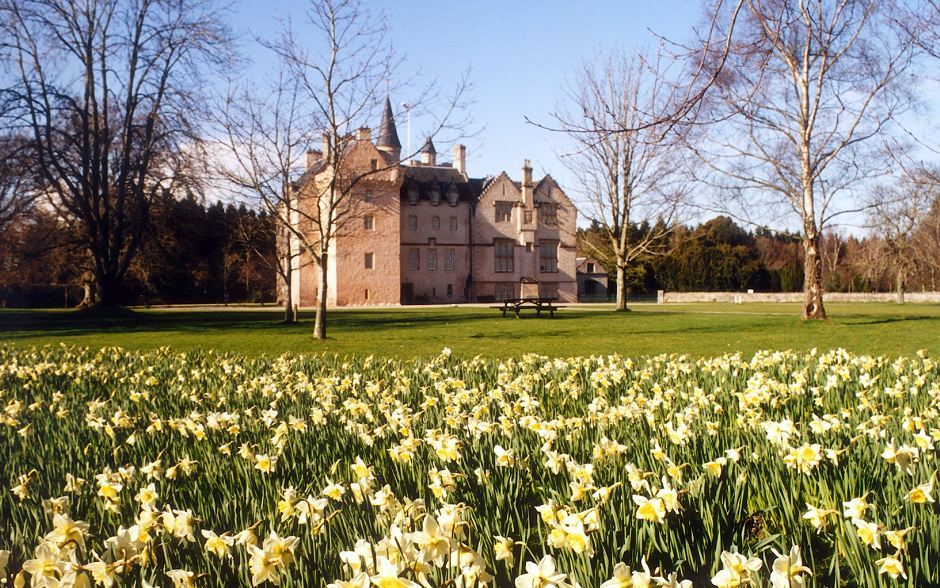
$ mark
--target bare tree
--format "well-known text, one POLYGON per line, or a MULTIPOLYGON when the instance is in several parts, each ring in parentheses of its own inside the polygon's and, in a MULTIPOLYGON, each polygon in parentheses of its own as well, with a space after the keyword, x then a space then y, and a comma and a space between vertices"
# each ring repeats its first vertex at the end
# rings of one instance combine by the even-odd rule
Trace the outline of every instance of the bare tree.
MULTIPOLYGON (((358 130, 370 119, 385 96, 386 118, 392 110, 386 95, 400 62, 388 42, 389 35, 384 20, 366 10, 358 0, 312 0, 304 23, 311 29, 302 35, 289 28, 278 42, 271 45, 283 60, 291 77, 298 84, 303 101, 311 106, 311 116, 322 133, 322 151, 312 154, 305 176, 290 196, 281 199, 283 206, 280 217, 289 220, 285 227, 318 267, 317 308, 313 335, 318 339, 326 339, 327 302, 330 248, 338 234, 357 216, 356 200, 349 197, 364 180, 394 177, 401 158, 401 145, 370 167, 357 160, 356 154, 362 143, 358 130)), ((467 83, 464 77, 450 96, 444 97, 436 117, 429 110, 441 97, 431 90, 417 91, 412 110, 426 110, 431 121, 426 136, 434 137, 443 131, 462 127, 454 118, 460 110, 467 83)))
POLYGON ((2 90, 13 105, 17 124, 30 138, 31 152, 50 203, 64 220, 77 224, 94 283, 94 306, 116 305, 121 283, 141 243, 148 220, 150 202, 172 176, 175 160, 187 152, 195 137, 193 121, 206 63, 225 53, 228 37, 214 2, 199 0, 0 0, 0 31, 2 58, 10 64, 13 85, 2 90))
POLYGON ((722 123, 711 125, 709 143, 691 142, 702 165, 718 173, 722 200, 747 208, 781 206, 799 219, 804 253, 804 319, 825 319, 820 238, 825 225, 835 216, 865 209, 852 195, 862 182, 887 171, 886 158, 874 156, 887 142, 887 127, 911 102, 903 82, 916 52, 909 36, 898 29, 891 17, 893 2, 878 0, 805 0, 799 3, 781 0, 746 0, 735 34, 736 40, 722 76, 712 94, 713 115, 722 123))
POLYGON ((904 295, 908 280, 920 260, 918 254, 917 239, 918 233, 928 220, 930 212, 940 197, 940 186, 931 179, 928 173, 915 171, 905 175, 896 187, 872 190, 869 217, 869 228, 880 236, 879 245, 886 263, 894 275, 894 285, 899 305, 905 303, 904 295))
POLYGON ((28 212, 36 200, 37 192, 28 154, 29 144, 24 138, 9 133, 0 138, 0 231, 16 218, 28 212))
POLYGON ((298 301, 293 299, 292 274, 301 257, 301 245, 313 250, 307 235, 296 226, 298 204, 293 182, 306 170, 308 148, 313 142, 317 121, 301 93, 298 81, 291 79, 281 70, 271 84, 252 83, 230 92, 222 107, 217 109, 218 143, 223 149, 216 154, 218 171, 226 186, 272 216, 278 250, 274 269, 282 283, 285 308, 284 323, 296 323, 298 301))
POLYGON ((658 59, 649 63, 643 55, 628 55, 616 52, 600 63, 583 63, 569 94, 571 105, 567 111, 555 116, 574 144, 574 151, 565 156, 564 162, 580 182, 581 199, 588 205, 590 215, 606 238, 603 248, 595 246, 590 239, 582 242, 595 256, 616 268, 617 289, 616 310, 627 311, 626 279, 628 268, 639 258, 654 254, 667 242, 686 194, 679 163, 680 147, 676 133, 667 132, 667 126, 676 130, 670 121, 655 126, 646 123, 651 119, 662 118, 662 113, 674 108, 676 86, 666 80, 658 59), (638 225, 648 225, 648 230, 637 230, 638 225), (609 132, 612 128, 625 129, 618 132, 609 132))

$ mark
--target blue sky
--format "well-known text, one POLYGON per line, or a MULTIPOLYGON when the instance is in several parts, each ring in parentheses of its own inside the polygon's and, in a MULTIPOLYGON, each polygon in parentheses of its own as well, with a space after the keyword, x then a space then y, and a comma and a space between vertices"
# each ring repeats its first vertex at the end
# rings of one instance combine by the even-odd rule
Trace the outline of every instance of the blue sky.
MULTIPOLYGON (((526 123, 525 117, 548 124, 551 114, 564 99, 565 82, 572 78, 579 61, 615 47, 630 50, 658 45, 654 32, 676 40, 687 39, 700 16, 700 2, 689 0, 662 0, 508 1, 402 0, 384 2, 364 0, 369 9, 386 15, 394 48, 405 60, 401 73, 403 79, 418 75, 424 82, 436 78, 444 88, 452 88, 462 73, 468 72, 472 84, 470 112, 477 133, 465 141, 468 146, 468 172, 475 177, 506 172, 518 179, 523 159, 531 159, 536 177, 549 172, 566 187, 568 175, 557 155, 565 150, 564 137, 526 123)), ((256 1, 241 0, 232 25, 248 39, 252 34, 266 36, 276 33, 280 21, 291 15, 299 32, 304 2, 282 0, 256 1)), ((256 61, 256 70, 263 70, 268 58, 246 40, 244 48, 256 61)), ((391 97, 394 106, 417 99, 404 88, 391 97)), ((415 150, 419 147, 422 136, 419 121, 413 121, 411 139, 415 150)), ((403 145, 407 142, 406 120, 399 116, 398 127, 403 145)), ((450 160, 450 150, 438 144, 441 160, 450 160)))

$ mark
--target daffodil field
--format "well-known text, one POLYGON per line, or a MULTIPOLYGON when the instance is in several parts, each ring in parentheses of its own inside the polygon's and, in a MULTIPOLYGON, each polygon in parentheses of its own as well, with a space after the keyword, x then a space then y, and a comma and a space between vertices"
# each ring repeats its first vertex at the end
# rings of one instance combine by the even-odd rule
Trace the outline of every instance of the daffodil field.
POLYGON ((702 359, 679 356, 550 359, 531 355, 502 361, 453 357, 447 350, 431 359, 408 361, 322 356, 245 357, 207 352, 99 350, 51 347, 0 350, 0 579, 11 586, 233 586, 430 587, 513 586, 518 588, 684 586, 940 586, 940 521, 934 497, 940 429, 940 379, 936 363, 924 353, 908 358, 854 356, 844 352, 767 352, 702 359))

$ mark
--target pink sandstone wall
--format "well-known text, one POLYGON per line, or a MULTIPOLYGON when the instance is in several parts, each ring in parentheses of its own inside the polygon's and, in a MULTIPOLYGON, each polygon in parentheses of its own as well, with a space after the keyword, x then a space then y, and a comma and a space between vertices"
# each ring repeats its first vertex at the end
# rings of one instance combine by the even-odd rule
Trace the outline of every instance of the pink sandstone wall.
POLYGON ((470 203, 460 202, 452 206, 444 199, 437 206, 422 200, 413 205, 406 200, 401 202, 400 229, 400 254, 401 284, 410 284, 411 302, 446 303, 468 302, 465 290, 470 269, 469 227, 470 223, 470 203), (410 269, 410 252, 415 249, 419 251, 419 270, 410 269), (436 250, 437 262, 435 271, 428 269, 429 250, 436 250), (453 270, 446 269, 445 256, 451 248, 454 254, 453 270), (411 216, 415 217, 416 229, 410 229, 411 216), (456 231, 451 228, 451 219, 456 221, 456 231), (438 229, 434 229, 434 216, 438 219, 438 229))

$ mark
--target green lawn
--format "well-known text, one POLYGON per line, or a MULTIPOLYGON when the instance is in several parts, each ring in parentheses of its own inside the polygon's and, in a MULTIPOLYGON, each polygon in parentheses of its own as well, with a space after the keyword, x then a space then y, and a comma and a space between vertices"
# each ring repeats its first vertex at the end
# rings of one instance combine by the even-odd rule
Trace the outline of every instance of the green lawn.
POLYGON ((302 322, 293 326, 279 325, 280 313, 259 309, 219 310, 139 310, 122 312, 111 316, 97 316, 68 311, 0 310, 0 342, 23 346, 65 343, 92 347, 119 346, 131 349, 148 349, 168 345, 179 349, 206 348, 245 353, 326 352, 408 357, 433 355, 446 346, 461 356, 482 355, 492 357, 516 356, 530 352, 552 356, 563 356, 617 353, 632 356, 665 353, 685 353, 700 357, 738 351, 749 354, 759 349, 826 349, 841 347, 857 353, 909 355, 922 348, 940 354, 940 305, 829 304, 830 321, 804 324, 798 317, 799 307, 787 304, 713 304, 675 305, 635 304, 631 313, 615 313, 604 307, 560 310, 555 319, 502 319, 497 311, 486 308, 425 308, 415 307, 372 310, 339 310, 329 313, 329 341, 319 343, 312 338, 312 313, 302 313, 302 322))

